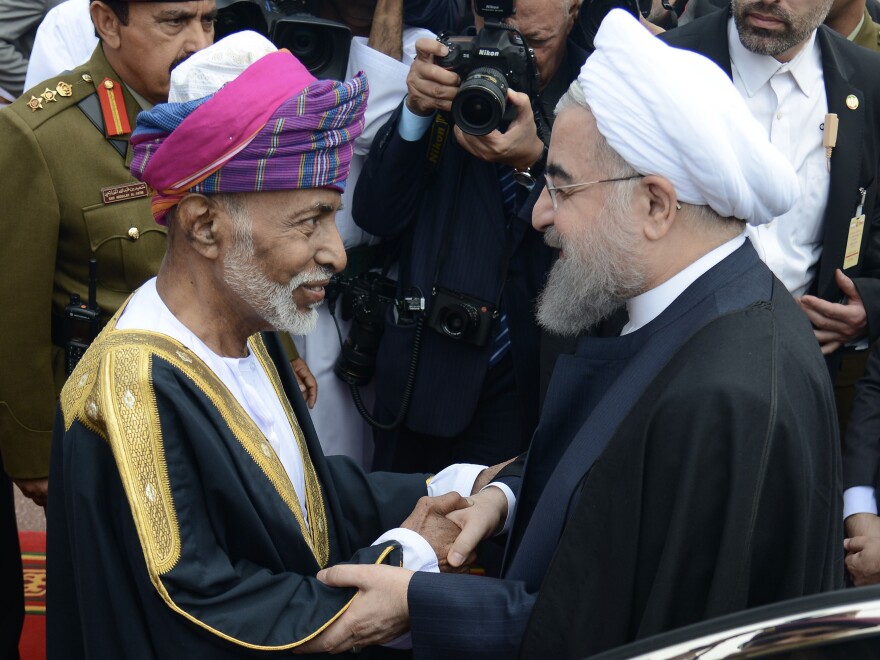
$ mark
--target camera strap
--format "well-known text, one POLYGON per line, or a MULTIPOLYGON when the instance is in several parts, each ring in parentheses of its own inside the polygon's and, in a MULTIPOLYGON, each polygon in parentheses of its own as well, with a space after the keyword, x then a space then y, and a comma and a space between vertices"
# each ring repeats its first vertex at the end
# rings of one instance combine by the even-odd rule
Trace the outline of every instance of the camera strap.
POLYGON ((430 129, 429 144, 426 158, 432 170, 436 171, 439 167, 441 161, 451 128, 451 124, 443 112, 437 112, 431 124, 430 129))

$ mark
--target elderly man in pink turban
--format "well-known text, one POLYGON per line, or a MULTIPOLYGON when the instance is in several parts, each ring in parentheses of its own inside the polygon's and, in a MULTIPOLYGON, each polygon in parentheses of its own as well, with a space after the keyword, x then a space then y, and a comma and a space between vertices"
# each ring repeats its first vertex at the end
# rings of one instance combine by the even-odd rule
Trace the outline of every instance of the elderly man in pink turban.
POLYGON ((458 492, 469 494, 491 474, 481 466, 455 466, 435 475, 366 475, 346 457, 323 457, 303 400, 276 341, 261 331, 309 332, 330 275, 344 267, 345 253, 334 223, 352 154, 352 142, 362 129, 368 87, 363 73, 345 82, 315 80, 298 60, 251 32, 227 37, 174 70, 170 101, 138 116, 131 172, 154 188, 153 215, 168 228, 168 251, 158 275, 136 291, 86 353, 62 393, 51 466, 53 506, 49 515, 49 657, 152 658, 227 658, 294 649, 315 636, 347 607, 356 590, 327 587, 314 577, 321 568, 340 562, 401 564, 417 570, 437 570, 459 528, 438 515, 469 504, 458 492), (420 496, 440 496, 441 506, 406 517, 420 496), (440 531, 431 542, 417 532, 429 526, 440 531))

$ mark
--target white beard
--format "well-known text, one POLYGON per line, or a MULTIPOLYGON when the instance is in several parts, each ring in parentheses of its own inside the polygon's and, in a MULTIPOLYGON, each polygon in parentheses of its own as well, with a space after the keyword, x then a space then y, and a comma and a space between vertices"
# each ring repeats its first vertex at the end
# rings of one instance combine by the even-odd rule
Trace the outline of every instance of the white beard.
POLYGON ((554 334, 575 336, 607 317, 627 300, 647 289, 647 277, 638 257, 636 237, 627 232, 617 213, 611 211, 617 204, 607 204, 599 215, 592 230, 585 228, 570 238, 562 238, 553 226, 545 234, 545 242, 550 246, 564 249, 565 255, 553 265, 544 288, 538 298, 537 320, 543 328, 554 334))
POLYGON ((233 246, 225 257, 224 266, 224 279, 227 285, 256 310, 262 318, 277 330, 296 335, 307 335, 315 329, 318 318, 317 308, 321 303, 317 302, 305 312, 298 308, 293 296, 294 291, 304 283, 327 280, 333 275, 333 271, 325 267, 319 267, 299 273, 286 284, 279 284, 271 281, 255 262, 252 241, 243 239, 237 233, 233 246))

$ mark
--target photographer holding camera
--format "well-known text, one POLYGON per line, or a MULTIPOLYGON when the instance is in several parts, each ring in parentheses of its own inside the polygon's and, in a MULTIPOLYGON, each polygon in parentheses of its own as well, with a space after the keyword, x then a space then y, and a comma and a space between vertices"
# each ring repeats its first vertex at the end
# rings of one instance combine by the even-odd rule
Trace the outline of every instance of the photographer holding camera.
MULTIPOLYGON (((408 96, 377 135, 355 191, 353 218, 362 229, 383 238, 400 238, 399 293, 417 287, 424 295, 428 306, 408 413, 398 430, 376 432, 375 469, 432 471, 454 461, 494 464, 526 449, 538 412, 538 329, 531 309, 551 260, 551 251, 530 224, 531 210, 543 186, 542 171, 552 109, 578 71, 586 55, 567 38, 577 16, 578 0, 520 0, 492 13, 499 3, 475 1, 477 36, 417 41, 417 55, 407 78, 408 96)), ((394 324, 389 313, 377 355, 375 415, 386 424, 398 414, 417 333, 415 325, 394 324)))

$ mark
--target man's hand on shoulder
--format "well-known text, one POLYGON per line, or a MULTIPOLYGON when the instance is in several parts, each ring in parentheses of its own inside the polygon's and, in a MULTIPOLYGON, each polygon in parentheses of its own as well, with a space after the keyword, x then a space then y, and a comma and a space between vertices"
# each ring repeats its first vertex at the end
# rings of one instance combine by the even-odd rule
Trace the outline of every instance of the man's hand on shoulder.
POLYGON ((427 116, 438 110, 451 111, 452 101, 458 91, 460 80, 456 73, 438 66, 434 59, 448 54, 448 47, 435 40, 423 37, 415 42, 416 55, 407 77, 408 94, 406 98, 407 108, 416 115, 427 116))
POLYGON ((503 133, 497 129, 484 136, 475 136, 464 133, 457 125, 454 130, 457 141, 465 150, 481 160, 506 164, 516 169, 523 170, 532 166, 541 158, 544 150, 544 144, 538 136, 530 101, 528 95, 509 89, 507 101, 517 109, 517 116, 503 133))

